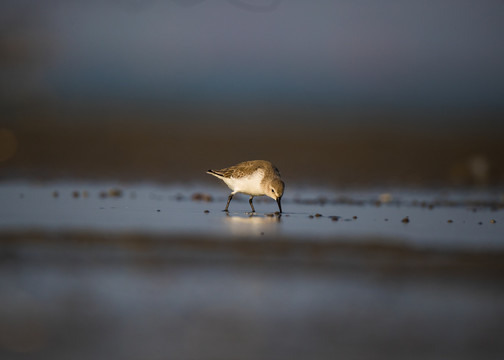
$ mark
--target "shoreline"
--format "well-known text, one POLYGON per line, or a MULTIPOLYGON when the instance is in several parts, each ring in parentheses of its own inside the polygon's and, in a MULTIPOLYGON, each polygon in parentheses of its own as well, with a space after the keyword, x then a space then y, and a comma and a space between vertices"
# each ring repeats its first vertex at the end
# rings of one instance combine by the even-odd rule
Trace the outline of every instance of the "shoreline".
POLYGON ((288 182, 328 184, 332 186, 360 186, 479 187, 504 185, 504 168, 501 160, 504 156, 504 147, 500 130, 482 135, 477 130, 435 129, 428 131, 411 127, 349 124, 325 126, 291 125, 273 123, 266 128, 252 126, 240 132, 222 122, 196 125, 190 114, 186 114, 171 121, 144 120, 141 124, 133 118, 120 119, 115 117, 87 122, 39 119, 11 121, 2 127, 14 138, 10 157, 0 163, 0 180, 19 179, 52 179, 69 178, 90 180, 153 181, 164 183, 196 179, 205 181, 205 169, 223 167, 246 160, 267 159, 274 163, 288 182))

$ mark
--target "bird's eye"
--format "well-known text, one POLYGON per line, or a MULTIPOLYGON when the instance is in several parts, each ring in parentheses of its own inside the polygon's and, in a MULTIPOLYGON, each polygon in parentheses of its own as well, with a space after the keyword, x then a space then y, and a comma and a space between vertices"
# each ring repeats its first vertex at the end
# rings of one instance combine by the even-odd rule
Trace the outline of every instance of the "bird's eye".
POLYGON ((275 192, 274 189, 270 190, 274 193, 275 192))

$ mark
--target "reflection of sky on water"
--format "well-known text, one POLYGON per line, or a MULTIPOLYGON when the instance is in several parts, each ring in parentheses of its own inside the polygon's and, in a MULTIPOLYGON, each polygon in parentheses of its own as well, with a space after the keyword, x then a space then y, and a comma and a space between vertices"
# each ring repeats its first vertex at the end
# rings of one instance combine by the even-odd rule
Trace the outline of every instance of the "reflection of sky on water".
MULTIPOLYGON (((191 201, 191 193, 203 190, 201 186, 193 188, 180 186, 160 187, 145 185, 124 187, 124 196, 117 198, 100 198, 99 193, 108 187, 97 184, 58 183, 37 186, 4 184, 0 187, 0 231, 36 229, 51 231, 87 231, 129 233, 201 235, 221 237, 226 241, 238 237, 280 236, 289 238, 293 241, 377 242, 401 244, 417 248, 480 249, 504 249, 502 234, 503 210, 493 210, 489 207, 476 208, 464 206, 436 206, 432 209, 411 203, 411 199, 423 200, 440 198, 438 192, 406 193, 398 192, 394 195, 398 201, 378 206, 373 205, 373 201, 379 198, 379 192, 346 192, 345 196, 356 201, 366 198, 370 202, 365 204, 337 203, 326 202, 323 206, 320 202, 306 203, 296 201, 296 189, 284 197, 284 213, 281 217, 269 216, 276 209, 274 201, 258 201, 255 206, 258 213, 250 217, 247 199, 238 197, 233 202, 233 210, 228 214, 222 212, 226 197, 223 189, 206 188, 207 193, 216 194, 213 202, 191 201), (88 198, 74 198, 72 194, 75 189, 87 190, 88 198), (61 194, 56 198, 52 195, 55 189, 61 194), (409 223, 401 222, 407 216, 411 219, 409 223), (333 221, 330 216, 339 216, 339 221, 333 221), (321 213, 322 217, 309 217, 321 213), (496 220, 494 224, 489 221, 496 220)), ((489 192, 474 193, 453 192, 449 199, 478 199, 486 201, 502 202, 501 195, 489 192)))
POLYGON ((79 247, 80 257, 68 250, 50 247, 45 252, 33 245, 28 251, 17 249, 15 260, 3 261, 0 268, 1 323, 2 350, 8 354, 29 353, 39 358, 64 359, 77 352, 82 358, 163 359, 169 354, 174 358, 306 359, 315 353, 317 359, 331 359, 348 356, 363 359, 404 359, 405 354, 422 354, 412 358, 499 359, 503 353, 502 343, 496 335, 503 332, 504 294, 496 276, 487 278, 482 274, 452 276, 428 272, 423 276, 413 273, 382 271, 366 273, 343 271, 339 269, 325 271, 298 264, 257 262, 201 262, 177 264, 167 259, 158 266, 139 261, 119 262, 114 258, 79 247))
POLYGON ((294 188, 284 197, 286 213, 279 218, 267 216, 277 205, 272 201, 256 201, 257 214, 250 217, 247 197, 237 196, 228 215, 222 211, 228 194, 222 187, 211 188, 195 185, 160 186, 145 184, 121 186, 118 191, 117 184, 68 182, 27 184, 0 182, 0 237, 3 241, 0 265, 0 354, 32 354, 40 358, 63 359, 76 352, 85 358, 160 359, 169 354, 176 358, 228 358, 263 359, 304 359, 316 353, 316 359, 332 359, 351 354, 359 358, 404 359, 404 354, 421 354, 429 358, 501 358, 504 349, 496 334, 503 332, 502 259, 504 211, 480 206, 476 212, 463 206, 426 208, 412 205, 411 201, 462 201, 473 200, 503 202, 502 191, 397 191, 358 190, 334 191, 318 188, 294 188), (195 191, 212 194, 214 201, 192 201, 195 191), (412 221, 406 225, 399 220, 408 214, 412 221), (414 251, 422 247, 447 251, 414 251), (336 223, 327 216, 342 216, 336 223), (318 212, 326 216, 308 218, 318 212), (492 225, 487 221, 490 217, 498 221, 492 225), (491 250, 478 255, 477 249, 491 250), (381 198, 381 206, 372 205, 381 198))
POLYGON ((342 106, 355 105, 386 106, 502 106, 504 49, 502 15, 504 4, 499 1, 383 1, 378 3, 370 0, 356 2, 342 1, 159 1, 68 1, 51 4, 12 0, 0 5, 8 54, 20 64, 26 61, 27 71, 18 66, 16 74, 6 76, 21 93, 40 90, 58 98, 77 101, 123 99, 169 103, 191 102, 243 103, 318 103, 342 106), (254 11, 251 4, 265 7, 268 11, 254 11))

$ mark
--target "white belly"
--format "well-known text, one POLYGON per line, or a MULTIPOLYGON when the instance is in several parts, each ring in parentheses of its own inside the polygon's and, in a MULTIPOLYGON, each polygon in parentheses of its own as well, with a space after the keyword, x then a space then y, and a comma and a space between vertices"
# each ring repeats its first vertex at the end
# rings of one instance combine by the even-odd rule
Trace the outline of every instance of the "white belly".
POLYGON ((263 177, 263 172, 257 171, 250 176, 246 177, 236 178, 223 179, 230 189, 233 190, 233 193, 242 193, 255 196, 264 195, 264 190, 261 184, 263 177))

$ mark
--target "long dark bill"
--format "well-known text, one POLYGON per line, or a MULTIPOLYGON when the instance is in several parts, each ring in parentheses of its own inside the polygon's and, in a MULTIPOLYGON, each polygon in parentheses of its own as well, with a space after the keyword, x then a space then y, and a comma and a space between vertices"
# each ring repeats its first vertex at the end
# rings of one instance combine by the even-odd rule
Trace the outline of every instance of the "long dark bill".
POLYGON ((281 197, 280 197, 276 199, 276 201, 278 205, 279 209, 279 212, 282 213, 281 201, 281 197))

